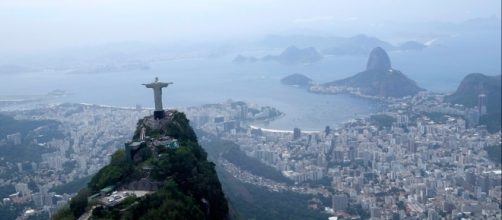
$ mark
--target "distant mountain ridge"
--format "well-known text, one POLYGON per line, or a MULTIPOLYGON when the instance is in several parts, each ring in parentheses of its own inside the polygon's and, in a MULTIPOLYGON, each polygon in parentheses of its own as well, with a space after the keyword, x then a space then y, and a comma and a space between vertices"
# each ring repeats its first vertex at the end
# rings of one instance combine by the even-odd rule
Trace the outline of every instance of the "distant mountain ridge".
POLYGON ((461 104, 467 107, 474 107, 478 105, 478 97, 482 94, 486 95, 486 100, 487 114, 480 118, 480 124, 486 125, 489 131, 493 132, 501 129, 501 95, 502 91, 501 82, 501 75, 489 76, 479 73, 474 73, 466 75, 454 93, 445 97, 445 101, 455 104, 461 104))
POLYGON ((421 50, 427 47, 427 45, 426 44, 415 41, 408 41, 399 45, 399 50, 405 51, 416 50, 421 50))
POLYGON ((314 63, 320 61, 324 56, 318 52, 316 48, 312 47, 303 48, 299 48, 295 46, 289 46, 282 52, 278 55, 267 55, 261 58, 262 59, 251 56, 238 55, 234 58, 233 63, 239 64, 248 62, 267 61, 276 61, 282 64, 286 65, 305 64, 314 63))
POLYGON ((324 53, 334 55, 365 55, 374 48, 377 47, 382 48, 386 50, 393 50, 398 48, 387 42, 374 37, 368 36, 361 34, 355 36, 344 39, 341 43, 333 45, 328 48, 323 50, 324 53))
POLYGON ((300 48, 299 48, 295 46, 291 46, 287 48, 280 54, 281 55, 275 56, 269 55, 262 58, 263 61, 266 61, 275 60, 283 64, 300 64, 313 63, 321 60, 323 57, 314 47, 300 48))
POLYGON ((261 46, 271 47, 275 48, 280 47, 287 47, 293 45, 300 47, 314 47, 321 51, 322 54, 337 55, 367 55, 374 47, 380 47, 388 51, 395 50, 418 50, 425 49, 426 45, 418 41, 412 40, 404 42, 396 46, 388 42, 375 37, 362 34, 358 34, 350 37, 330 36, 302 35, 270 35, 266 37, 258 43, 261 46))
POLYGON ((260 58, 258 57, 239 54, 233 59, 233 63, 239 64, 246 63, 253 63, 259 61, 276 61, 282 64, 288 65, 295 64, 305 64, 318 62, 325 56, 361 56, 369 54, 372 49, 377 47, 389 51, 404 51, 421 50, 428 47, 426 44, 415 40, 409 40, 398 45, 394 45, 390 43, 375 37, 360 34, 349 37, 327 36, 299 35, 270 35, 258 43, 257 45, 276 49, 279 48, 285 48, 281 54, 277 55, 266 55, 260 58))
POLYGON ((392 69, 390 59, 384 49, 377 47, 372 50, 369 57, 366 70, 355 75, 344 79, 338 80, 324 84, 324 86, 342 86, 356 88, 364 95, 383 97, 402 97, 414 95, 421 91, 425 90, 417 86, 416 82, 408 78, 408 77, 398 70, 392 69))

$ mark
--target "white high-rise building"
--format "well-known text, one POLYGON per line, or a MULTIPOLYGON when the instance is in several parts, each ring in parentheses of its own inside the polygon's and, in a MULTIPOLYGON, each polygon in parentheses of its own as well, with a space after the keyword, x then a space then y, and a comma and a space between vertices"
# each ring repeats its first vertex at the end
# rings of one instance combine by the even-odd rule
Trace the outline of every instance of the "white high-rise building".
POLYGON ((28 184, 24 183, 17 183, 16 185, 15 183, 15 188, 16 192, 19 192, 23 197, 26 196, 31 196, 31 191, 28 186, 28 184))

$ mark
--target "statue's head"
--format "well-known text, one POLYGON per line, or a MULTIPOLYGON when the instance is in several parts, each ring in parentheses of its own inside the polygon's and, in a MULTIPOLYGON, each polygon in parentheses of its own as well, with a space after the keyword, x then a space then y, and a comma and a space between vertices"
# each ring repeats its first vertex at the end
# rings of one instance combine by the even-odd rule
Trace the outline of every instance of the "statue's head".
POLYGON ((158 82, 158 77, 155 77, 155 82, 158 82))

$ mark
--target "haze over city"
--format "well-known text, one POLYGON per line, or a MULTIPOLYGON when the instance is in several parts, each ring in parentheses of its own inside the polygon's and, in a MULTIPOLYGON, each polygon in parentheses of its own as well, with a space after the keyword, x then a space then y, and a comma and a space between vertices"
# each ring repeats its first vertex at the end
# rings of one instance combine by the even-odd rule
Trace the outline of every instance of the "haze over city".
POLYGON ((79 0, 75 1, 43 0, 2 0, 0 7, 0 219, 376 219, 498 219, 502 218, 501 81, 501 0, 433 1, 429 0, 285 1, 246 0, 188 1, 79 0))
POLYGON ((470 19, 489 18, 500 19, 500 1, 494 0, 479 1, 466 0, 456 1, 454 5, 448 1, 402 1, 384 0, 374 1, 364 0, 355 4, 351 1, 225 1, 118 1, 112 0, 70 1, 36 0, 18 1, 5 0, 0 3, 0 19, 2 26, 1 46, 3 52, 26 52, 99 45, 108 43, 137 42, 168 44, 183 44, 217 42, 234 42, 238 40, 255 40, 269 34, 282 34, 286 33, 303 34, 334 34, 346 36, 363 33, 383 37, 399 38, 403 36, 415 34, 414 38, 435 34, 430 29, 445 23, 461 23, 470 19))

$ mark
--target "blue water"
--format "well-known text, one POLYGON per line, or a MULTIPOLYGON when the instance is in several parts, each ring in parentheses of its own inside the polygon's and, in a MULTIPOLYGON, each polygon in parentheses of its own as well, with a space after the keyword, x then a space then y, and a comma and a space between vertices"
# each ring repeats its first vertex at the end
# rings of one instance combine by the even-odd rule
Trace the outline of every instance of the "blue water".
MULTIPOLYGON (((238 65, 231 63, 233 56, 226 57, 177 60, 151 63, 151 70, 92 74, 69 74, 62 72, 42 72, 19 74, 8 74, 0 75, 0 96, 45 94, 55 89, 64 90, 72 94, 61 101, 72 102, 81 102, 119 106, 133 106, 139 104, 145 107, 153 107, 153 92, 140 84, 152 81, 156 75, 163 81, 171 81, 175 83, 164 90, 164 105, 170 108, 192 106, 209 103, 223 102, 229 99, 246 101, 253 104, 273 106, 287 114, 283 117, 270 123, 265 127, 279 129, 290 129, 297 127, 307 130, 319 130, 328 125, 333 127, 349 119, 377 111, 382 108, 377 103, 345 95, 321 95, 308 93, 304 90, 280 84, 280 78, 293 73, 303 73, 318 82, 326 82, 349 76, 364 70, 367 58, 362 56, 349 56, 327 57, 320 62, 314 64, 285 66, 274 62, 259 62, 238 65)), ((393 67, 400 70, 416 81, 420 86, 433 91, 452 93, 466 74, 473 72, 481 72, 487 74, 500 74, 500 48, 483 53, 484 48, 475 50, 468 47, 453 50, 447 45, 440 47, 410 52, 389 52, 393 67)))
MULTIPOLYGON (((273 63, 263 63, 240 65, 233 65, 228 58, 222 59, 196 59, 160 62, 151 64, 151 69, 147 71, 138 71, 92 74, 69 74, 62 72, 42 72, 0 76, 1 83, 0 94, 4 96, 11 95, 33 95, 44 94, 57 88, 73 94, 61 101, 70 102, 80 102, 118 106, 133 106, 139 104, 145 107, 153 107, 153 92, 140 84, 152 81, 156 75, 163 81, 173 81, 174 84, 163 90, 164 106, 171 108, 193 106, 202 104, 223 102, 229 99, 246 101, 251 104, 266 105, 272 106, 284 112, 286 115, 264 126, 269 128, 282 129, 290 129, 297 127, 308 130, 318 130, 327 125, 334 126, 355 116, 367 114, 378 110, 379 106, 374 102, 344 95, 319 95, 309 93, 302 89, 281 85, 280 79, 291 72, 295 67, 286 67, 273 63)), ((303 71, 311 67, 303 66, 297 68, 303 71)))

